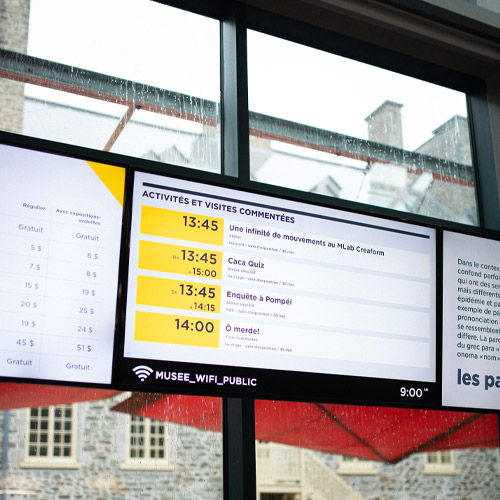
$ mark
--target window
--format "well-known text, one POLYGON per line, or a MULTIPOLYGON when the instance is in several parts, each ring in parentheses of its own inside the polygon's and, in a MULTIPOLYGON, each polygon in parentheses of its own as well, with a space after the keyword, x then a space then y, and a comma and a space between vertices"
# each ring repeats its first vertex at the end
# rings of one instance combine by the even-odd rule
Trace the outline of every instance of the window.
POLYGON ((337 474, 348 475, 372 475, 377 474, 377 470, 376 470, 372 461, 349 456, 341 455, 339 458, 339 465, 337 469, 337 474))
POLYGON ((126 452, 127 454, 127 459, 121 466, 122 469, 142 469, 165 470, 172 469, 169 462, 168 453, 168 426, 166 423, 138 416, 130 416, 128 419, 128 431, 126 452))
POLYGON ((453 451, 442 451, 438 452, 430 452, 424 454, 424 467, 423 474, 434 474, 453 475, 458 473, 455 466, 454 456, 453 451))
POLYGON ((437 490, 440 497, 456 500, 466 498, 498 498, 496 487, 500 488, 497 415, 491 414, 393 408, 261 400, 257 400, 255 406, 255 438, 266 442, 257 441, 257 491, 264 493, 300 492, 302 498, 332 498, 332 492, 337 492, 335 497, 352 500, 402 498, 435 499, 437 490), (442 450, 430 453, 421 453, 429 444, 442 450), (437 478, 432 475, 449 475, 450 477, 437 478))
POLYGON ((13 35, 0 38, 0 129, 39 138, 199 169, 220 171, 220 106, 219 21, 147 0, 74 1, 70 3, 60 0, 23 0, 18 2, 8 1, 2 4, 2 22, 12 25, 13 35))
MULTIPOLYGON (((249 91, 250 131, 241 143, 226 141, 228 155, 243 158, 240 177, 219 179, 220 183, 350 207, 344 200, 420 216, 499 229, 497 172, 500 149, 484 153, 491 146, 489 110, 492 118, 493 138, 500 137, 499 0, 280 1, 205 2, 203 0, 5 0, 0 6, 0 128, 4 140, 51 149, 50 140, 65 154, 92 148, 103 162, 107 158, 142 170, 166 170, 165 163, 214 172, 221 172, 220 110, 237 121, 249 91), (400 70, 412 72, 409 65, 434 65, 437 74, 449 82, 456 72, 456 90, 390 73, 394 92, 373 75, 357 72, 366 65, 305 46, 314 40, 309 31, 330 32, 341 53, 351 42, 360 44, 345 51, 376 65, 404 59, 400 70), (257 30, 249 32, 249 89, 238 79, 236 105, 219 101, 219 21, 188 12, 180 13, 164 3, 214 12, 208 4, 221 5, 221 18, 237 33, 241 46, 225 41, 222 48, 226 68, 222 67, 226 83, 230 65, 239 73, 245 62, 236 60, 245 44, 241 36, 246 25, 257 30), (457 22, 455 7, 435 18, 430 5, 471 7, 489 19, 488 32, 457 22), (475 150, 482 193, 476 206, 475 150), (336 86, 346 75, 356 75, 346 92, 336 86), (416 84, 410 103, 398 92, 416 84), (417 125, 427 122, 417 138, 406 135, 417 125), (294 30, 294 18, 310 24, 302 31, 294 30), (412 109, 422 113, 425 120, 412 118, 412 109), (362 101, 368 103, 359 113, 354 109, 362 101), (462 86, 461 74, 474 82, 462 86), (439 91, 434 101, 425 92, 439 91), (476 143, 471 147, 469 134, 473 131, 476 143)), ((221 426, 209 426, 207 415, 193 405, 164 403, 159 409, 153 403, 140 415, 169 419, 161 440, 149 421, 116 415, 115 404, 90 397, 64 421, 65 411, 50 415, 50 406, 25 412, 24 407, 57 404, 44 389, 40 400, 13 407, 0 417, 5 446, 2 452, 3 496, 32 495, 40 498, 189 498, 194 500, 223 498, 221 426), (164 474, 160 462, 167 468, 169 461, 176 468, 164 474)), ((294 481, 289 490, 269 483, 261 499, 327 498, 338 491, 341 498, 497 498, 500 487, 497 414, 487 426, 481 413, 470 427, 457 427, 454 422, 461 412, 442 412, 451 429, 459 429, 437 441, 433 433, 440 421, 427 418, 433 411, 415 410, 424 422, 414 426, 408 418, 389 418, 393 409, 347 405, 330 410, 336 418, 330 422, 312 408, 296 426, 293 414, 302 413, 299 404, 273 414, 273 401, 255 413, 255 436, 274 447, 288 446, 286 463, 271 448, 256 450, 267 471, 280 471, 282 481, 294 481), (372 460, 378 474, 340 474, 342 468, 372 460), (457 475, 434 476, 456 462, 457 475), (442 451, 422 455, 427 446, 442 451)), ((243 436, 253 417, 247 406, 241 404, 241 415, 227 403, 240 398, 224 398, 224 411, 219 400, 212 411, 229 417, 224 423, 225 451, 232 458, 240 448, 246 461, 252 455, 243 436)), ((224 485, 247 492, 252 466, 224 476, 224 485)), ((429 82, 442 80, 430 73, 429 82)))
POLYGON ((480 20, 481 22, 494 25, 499 20, 497 16, 491 17, 492 13, 500 14, 500 6, 497 0, 467 0, 451 2, 447 2, 442 0, 432 0, 434 1, 424 0, 426 2, 454 12, 456 12, 464 16, 468 16, 474 19, 480 20), (490 11, 488 12, 480 12, 483 10, 490 11), (474 7, 470 8, 472 4, 474 7))
POLYGON ((26 409, 26 422, 25 455, 21 466, 36 468, 78 468, 79 464, 76 459, 76 445, 77 413, 75 405, 63 405, 26 409))
POLYGON ((478 224, 466 99, 464 93, 255 31, 248 31, 248 54, 250 129, 250 166, 252 179, 259 182, 392 209, 473 225, 478 224))

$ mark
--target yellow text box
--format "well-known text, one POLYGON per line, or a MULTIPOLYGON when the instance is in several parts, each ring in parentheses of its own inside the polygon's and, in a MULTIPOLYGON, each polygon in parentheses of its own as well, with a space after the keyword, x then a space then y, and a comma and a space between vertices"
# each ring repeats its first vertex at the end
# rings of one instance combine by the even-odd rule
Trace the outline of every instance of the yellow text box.
POLYGON ((142 341, 194 346, 219 348, 219 330, 220 326, 218 320, 183 316, 136 311, 136 315, 134 340, 142 341))
POLYGON ((222 273, 222 264, 223 254, 222 252, 199 249, 176 245, 171 245, 143 240, 139 241, 139 268, 143 269, 209 278, 221 279, 222 273))
POLYGON ((223 242, 224 223, 224 219, 204 216, 148 206, 143 206, 141 214, 141 233, 146 234, 215 245, 222 246, 223 242))
POLYGON ((137 304, 161 307, 198 311, 220 313, 221 291, 221 287, 217 285, 209 285, 201 283, 190 282, 145 276, 138 276, 137 289, 137 304))

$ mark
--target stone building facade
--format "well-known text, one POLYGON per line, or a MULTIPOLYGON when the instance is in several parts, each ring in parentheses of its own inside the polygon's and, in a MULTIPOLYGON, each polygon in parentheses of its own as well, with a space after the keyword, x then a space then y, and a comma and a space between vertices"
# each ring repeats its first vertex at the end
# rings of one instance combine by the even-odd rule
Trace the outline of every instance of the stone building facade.
MULTIPOLYGON (((4 49, 17 52, 23 54, 27 53, 30 0, 0 0, 0 49, 4 49)), ((24 101, 24 84, 12 80, 0 79, 0 129, 10 132, 21 133, 23 123, 24 101)))
MULTIPOLYGON (((433 473, 425 472, 425 453, 417 453, 394 465, 387 465, 377 462, 373 463, 373 473, 367 474, 354 474, 342 475, 343 480, 347 483, 366 500, 488 500, 500 499, 500 453, 498 449, 472 449, 470 450, 456 450, 452 451, 454 463, 453 470, 433 473)), ((321 453, 321 457, 333 470, 337 470, 339 466, 339 456, 321 453)))
MULTIPOLYGON (((222 434, 169 423, 166 438, 167 457, 163 463, 149 464, 147 459, 130 462, 129 451, 131 416, 110 410, 113 406, 125 398, 125 393, 114 398, 77 404, 75 439, 76 452, 72 463, 53 465, 43 459, 30 465, 28 458, 30 409, 23 409, 0 413, 0 436, 8 437, 8 456, 1 459, 5 498, 38 500, 59 499, 77 500, 89 497, 98 500, 214 500, 223 498, 222 434)), ((311 454, 330 472, 323 477, 326 483, 329 474, 338 483, 344 483, 358 495, 367 500, 469 500, 500 499, 500 453, 498 449, 453 450, 453 467, 430 472, 426 468, 425 453, 415 454, 395 465, 370 462, 352 463, 340 455, 312 451, 268 443, 259 443, 257 456, 260 461, 262 446, 278 450, 279 454, 269 455, 273 461, 280 463, 271 476, 257 475, 258 489, 263 498, 277 500, 290 497, 296 500, 309 500, 301 497, 301 481, 309 480, 300 469, 301 453, 311 454), (278 470, 286 471, 282 478, 278 470), (288 460, 295 463, 284 464, 288 460)), ((332 496, 318 497, 327 500, 334 498, 332 490, 332 496)))
POLYGON ((50 465, 50 460, 44 465, 44 459, 31 465, 27 464, 28 444, 27 420, 29 416, 29 409, 10 410, 7 424, 5 412, 0 412, 0 427, 3 439, 8 436, 8 457, 2 457, 6 498, 41 500, 58 499, 130 500, 135 499, 160 500, 217 500, 222 498, 222 439, 220 433, 198 430, 185 426, 168 424, 167 446, 168 464, 144 467, 144 461, 138 459, 136 467, 127 458, 127 428, 130 424, 130 416, 109 410, 119 401, 120 397, 110 399, 76 404, 76 464, 50 465))

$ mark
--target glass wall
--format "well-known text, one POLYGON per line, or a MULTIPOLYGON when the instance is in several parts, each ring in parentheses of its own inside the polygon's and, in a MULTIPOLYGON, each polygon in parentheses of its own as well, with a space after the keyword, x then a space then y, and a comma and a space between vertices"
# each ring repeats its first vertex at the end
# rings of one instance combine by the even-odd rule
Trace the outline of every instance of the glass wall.
POLYGON ((500 5, 497 1, 493 0, 465 0, 472 4, 476 5, 481 8, 500 14, 500 5))
MULTIPOLYGON (((5 3, 0 40, 0 130, 183 166, 220 172, 220 22, 149 0, 75 2, 26 0, 5 3)), ((472 225, 478 225, 474 174, 465 94, 257 32, 248 31, 248 53, 251 178, 260 182, 472 225)))
MULTIPOLYGON (((500 14, 500 3, 496 0, 431 0, 433 1, 423 0, 424 2, 454 11, 463 15, 474 16, 478 15, 485 19, 492 13, 496 13, 500 14), (474 9, 470 8, 474 5, 474 9)), ((491 15, 488 19, 489 23, 493 24, 498 24, 500 18, 496 16, 491 19, 491 15)))
POLYGON ((248 36, 251 175, 256 181, 413 213, 474 225, 478 224, 468 120, 465 94, 392 72, 250 30, 248 36))
MULTIPOLYGON (((221 173, 221 106, 220 21, 147 0, 14 0, 0 1, 0 131, 64 143, 96 150, 221 173)), ((248 30, 248 76, 251 180, 264 184, 472 225, 479 224, 466 94, 257 32, 248 30)), ((135 499, 210 500, 223 498, 222 398, 93 390, 79 387, 36 386, 0 383, 1 498, 130 500, 135 499)), ((386 500, 409 498, 454 500, 496 498, 500 489, 500 464, 497 415, 271 401, 256 401, 255 422, 258 500, 299 500, 328 498, 386 500)), ((236 448, 243 423, 225 442, 236 448)), ((247 183, 240 175, 234 183, 247 183)))
POLYGON ((23 0, 16 2, 6 2, 1 22, 0 49, 7 49, 1 54, 0 81, 0 98, 3 104, 0 116, 0 128, 6 131, 173 164, 220 172, 220 75, 219 22, 148 0, 66 2, 61 0, 23 0))
POLYGON ((497 498, 500 485, 500 456, 496 415, 459 412, 433 411, 307 403, 268 401, 255 401, 256 424, 257 500, 304 500, 310 498, 330 498, 348 500, 376 499, 393 500, 416 498, 423 500, 447 499, 452 500, 497 498))
POLYGON ((40 499, 55 498, 76 499, 85 497, 120 500, 147 498, 152 500, 169 499, 218 500, 222 498, 222 467, 221 400, 217 398, 185 397, 171 401, 164 395, 110 391, 79 388, 0 383, 0 422, 2 477, 0 495, 3 500, 21 498, 40 499), (212 416, 200 422, 200 410, 212 416))

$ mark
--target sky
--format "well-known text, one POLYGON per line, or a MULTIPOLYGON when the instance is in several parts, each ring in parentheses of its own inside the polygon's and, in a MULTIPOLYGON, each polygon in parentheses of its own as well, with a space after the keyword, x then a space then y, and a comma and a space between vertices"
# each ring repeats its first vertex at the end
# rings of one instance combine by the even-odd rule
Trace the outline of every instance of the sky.
POLYGON ((252 110, 356 137, 367 138, 367 126, 365 118, 387 100, 402 104, 403 144, 406 149, 413 150, 432 136, 432 131, 456 114, 467 116, 465 94, 396 73, 256 32, 249 32, 249 102, 252 110))
MULTIPOLYGON (((31 0, 28 54, 78 67, 216 101, 220 99, 219 26, 217 21, 188 13, 147 0, 31 0)), ((387 99, 403 104, 403 146, 411 151, 430 138, 433 130, 456 114, 467 116, 464 94, 331 54, 251 31, 248 35, 249 102, 251 110, 348 135, 367 139, 367 125, 364 119, 387 99)), ((28 94, 118 115, 124 114, 122 106, 92 102, 85 98, 57 93, 44 89, 29 87, 28 94)))

